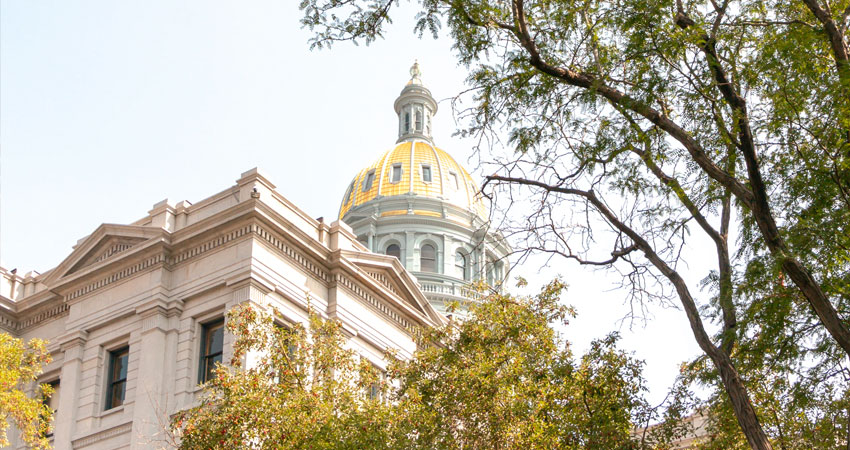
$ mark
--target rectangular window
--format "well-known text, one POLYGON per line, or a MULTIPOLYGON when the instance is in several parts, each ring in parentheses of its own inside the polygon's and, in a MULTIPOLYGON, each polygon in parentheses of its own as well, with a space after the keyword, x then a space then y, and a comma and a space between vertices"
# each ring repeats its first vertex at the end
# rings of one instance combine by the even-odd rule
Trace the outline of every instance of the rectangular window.
POLYGON ((107 392, 105 408, 107 410, 120 406, 124 403, 125 397, 129 348, 124 346, 124 348, 109 352, 109 363, 107 381, 107 392))
POLYGON ((371 382, 367 388, 366 395, 367 399, 375 401, 380 400, 381 396, 380 386, 379 382, 371 382))
POLYGON ((422 178, 424 182, 430 182, 432 181, 431 168, 429 165, 423 165, 422 168, 422 178))
POLYGON ((392 167, 391 176, 391 180, 389 180, 393 183, 397 183, 401 181, 402 172, 402 168, 401 164, 394 164, 392 167))
POLYGON ((53 428, 56 421, 56 415, 58 411, 60 391, 60 380, 59 379, 46 383, 53 389, 53 394, 48 398, 43 399, 44 405, 50 408, 53 413, 53 419, 50 425, 50 429, 47 433, 43 436, 50 439, 53 435, 53 428))
POLYGON ((286 370, 297 371, 299 366, 297 361, 298 353, 298 349, 293 332, 289 327, 275 321, 274 325, 276 338, 282 347, 283 355, 289 362, 282 361, 283 366, 278 367, 276 364, 272 367, 272 379, 277 383, 284 381, 280 376, 280 370, 286 370))
POLYGON ((386 376, 385 372, 373 365, 371 365, 372 372, 369 378, 373 377, 367 386, 365 386, 364 395, 366 399, 374 401, 382 401, 382 384, 385 382, 386 376))
POLYGON ((200 356, 199 383, 204 383, 212 378, 216 364, 222 362, 224 323, 222 319, 208 324, 204 324, 202 328, 202 339, 200 356))
POLYGON ((369 191, 371 188, 374 180, 374 176, 375 176, 374 170, 373 170, 368 173, 363 181, 362 190, 364 192, 369 191))
POLYGON ((295 333, 292 329, 285 325, 275 322, 274 326, 278 334, 283 336, 281 344, 285 355, 293 362, 297 355, 298 348, 295 333))

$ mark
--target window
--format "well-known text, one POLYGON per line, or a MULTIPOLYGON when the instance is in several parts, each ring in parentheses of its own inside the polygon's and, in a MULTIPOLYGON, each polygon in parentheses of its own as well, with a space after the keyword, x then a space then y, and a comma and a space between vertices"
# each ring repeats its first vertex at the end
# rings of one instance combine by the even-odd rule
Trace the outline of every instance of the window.
POLYGON ((423 128, 423 117, 421 108, 417 108, 415 114, 415 129, 417 132, 421 132, 423 128))
POLYGON ((365 192, 370 190, 373 184, 375 174, 374 170, 370 170, 367 174, 363 181, 362 187, 362 191, 365 192))
POLYGON ((393 183, 397 183, 401 181, 402 171, 402 165, 400 164, 394 164, 392 167, 391 173, 391 177, 390 181, 393 183))
POLYGON ((298 350, 297 341, 295 333, 291 328, 276 321, 274 325, 278 337, 281 339, 280 342, 285 355, 291 360, 295 358, 298 350))
POLYGON ((436 252, 434 246, 430 244, 426 244, 421 247, 420 254, 420 270, 423 272, 436 272, 436 252))
POLYGON ((467 281, 467 264, 466 255, 459 251, 455 255, 455 263, 456 277, 467 281))
POLYGON ((369 384, 366 389, 366 396, 368 400, 377 401, 381 399, 381 390, 380 381, 374 381, 369 384))
POLYGON ((365 386, 365 390, 364 394, 366 399, 374 401, 382 401, 382 386, 385 382, 386 374, 379 368, 371 364, 371 371, 368 371, 367 379, 363 381, 369 381, 369 384, 365 386))
POLYGON ((277 384, 286 380, 281 377, 281 368, 290 373, 296 372, 299 367, 298 358, 298 352, 297 337, 292 329, 278 322, 274 322, 275 334, 276 342, 280 345, 283 352, 281 356, 285 357, 288 362, 282 361, 283 367, 280 367, 276 362, 272 367, 273 372, 272 377, 277 384))
POLYGON ((203 383, 211 379, 216 363, 221 363, 222 359, 224 324, 223 320, 220 320, 203 325, 202 330, 202 339, 200 356, 199 383, 203 383))
POLYGON ((397 244, 390 244, 386 249, 386 254, 390 256, 394 256, 400 260, 400 246, 397 244))
POLYGON ((431 168, 429 165, 423 165, 422 168, 422 178, 424 182, 430 182, 432 181, 431 168))
POLYGON ((454 172, 450 172, 450 183, 451 187, 455 190, 459 190, 458 175, 454 172))
POLYGON ((48 432, 44 434, 44 437, 49 438, 53 436, 53 427, 56 421, 56 414, 58 411, 60 391, 60 380, 58 379, 50 382, 44 383, 52 387, 53 394, 48 398, 43 398, 43 404, 48 407, 53 413, 53 423, 50 424, 50 428, 48 432))
POLYGON ((120 406, 124 403, 126 384, 129 349, 127 347, 113 351, 109 353, 109 363, 107 381, 107 392, 105 408, 107 410, 120 406))
POLYGON ((404 117, 405 118, 404 125, 404 132, 406 133, 410 132, 410 124, 411 126, 410 114, 409 112, 405 112, 404 117))

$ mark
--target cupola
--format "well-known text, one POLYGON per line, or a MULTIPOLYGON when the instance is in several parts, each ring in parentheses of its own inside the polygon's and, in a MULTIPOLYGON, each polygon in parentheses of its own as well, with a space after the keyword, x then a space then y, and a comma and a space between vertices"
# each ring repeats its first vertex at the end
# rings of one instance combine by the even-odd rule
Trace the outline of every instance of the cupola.
POLYGON ((430 92, 423 84, 421 78, 421 72, 417 61, 410 69, 411 78, 405 86, 393 105, 399 119, 399 134, 398 143, 415 139, 424 140, 433 145, 432 132, 432 117, 437 111, 437 104, 430 92))

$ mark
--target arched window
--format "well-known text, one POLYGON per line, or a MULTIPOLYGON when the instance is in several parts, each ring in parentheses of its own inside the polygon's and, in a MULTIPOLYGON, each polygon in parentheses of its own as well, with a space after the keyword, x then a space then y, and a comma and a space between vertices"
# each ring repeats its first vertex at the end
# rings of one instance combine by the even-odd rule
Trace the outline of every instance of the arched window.
POLYGON ((425 244, 421 247, 420 254, 420 271, 425 272, 436 272, 436 251, 434 246, 430 244, 425 244))
POLYGON ((386 254, 390 256, 394 256, 400 260, 400 248, 398 244, 390 244, 386 249, 386 254))
POLYGON ((467 261, 466 255, 459 251, 455 255, 455 263, 456 277, 464 280, 468 280, 467 261))

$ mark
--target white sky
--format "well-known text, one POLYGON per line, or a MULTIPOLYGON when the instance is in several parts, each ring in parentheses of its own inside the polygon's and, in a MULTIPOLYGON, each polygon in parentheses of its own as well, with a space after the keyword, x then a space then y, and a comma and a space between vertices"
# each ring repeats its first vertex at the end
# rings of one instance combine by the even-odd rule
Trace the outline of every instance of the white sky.
MULTIPOLYGON (((0 265, 8 269, 47 271, 68 255, 74 243, 103 223, 128 223, 144 217, 153 204, 165 198, 195 202, 232 185, 242 172, 256 166, 268 173, 280 192, 314 217, 335 218, 341 197, 354 174, 395 144, 397 125, 392 103, 409 77, 408 70, 414 59, 419 59, 424 81, 438 100, 449 98, 464 89, 465 71, 456 65, 448 39, 415 38, 412 11, 397 16, 385 39, 366 47, 341 44, 331 50, 309 51, 308 32, 300 27, 296 0, 215 1, 1 0, 0 5, 0 265)), ((578 308, 579 316, 565 332, 580 352, 592 339, 618 329, 623 335, 622 345, 646 361, 652 400, 660 401, 682 362, 699 352, 682 311, 655 309, 649 325, 632 329, 618 322, 628 310, 622 291, 610 291, 618 277, 559 260, 543 271, 529 264, 516 270, 538 284, 560 273, 571 286, 565 300, 578 308)), ((456 127, 448 103, 443 101, 434 122, 435 143, 473 171, 470 142, 451 137, 456 127)))

